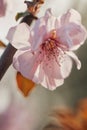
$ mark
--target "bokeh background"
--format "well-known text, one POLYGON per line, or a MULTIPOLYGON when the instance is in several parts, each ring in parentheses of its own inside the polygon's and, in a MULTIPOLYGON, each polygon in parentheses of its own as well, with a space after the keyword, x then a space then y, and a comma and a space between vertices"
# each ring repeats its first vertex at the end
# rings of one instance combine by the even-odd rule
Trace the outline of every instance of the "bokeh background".
MULTIPOLYGON (((50 119, 48 117, 49 113, 55 108, 60 108, 64 106, 75 107, 77 103, 80 99, 87 98, 87 42, 86 40, 85 44, 76 51, 76 53, 81 61, 82 62, 82 66, 81 70, 77 71, 75 64, 73 64, 73 68, 71 73, 70 75, 65 81, 64 85, 63 85, 59 87, 54 91, 50 91, 46 89, 41 86, 38 86, 34 87, 27 97, 24 97, 20 90, 18 89, 16 79, 16 71, 11 65, 1 81, 0 82, 0 130, 42 130, 44 126, 48 123, 50 119), (11 123, 10 122, 9 124, 10 120, 14 120, 11 123), (27 123, 26 127, 23 125, 27 123), (17 123, 19 119, 20 121, 21 122, 17 123), (16 129, 16 125, 20 125, 17 127, 16 129), (13 107, 14 108, 16 109, 14 111, 13 107), (22 112, 18 112, 21 111, 22 109, 22 112), (27 114, 24 113, 28 112, 27 113, 27 114), (8 115, 6 114, 9 113, 8 115), (15 113, 17 114, 12 114, 15 113), (26 115, 28 116, 23 116, 26 115), (8 122, 6 121, 9 120, 8 122)), ((64 13, 67 9, 73 8, 79 11, 82 17, 82 22, 87 29, 87 0, 60 0, 62 1, 56 0, 45 0, 45 4, 41 7, 40 12, 38 15, 38 17, 42 16, 47 8, 52 8, 54 14, 57 16, 64 13)), ((7 0, 9 1, 9 5, 5 16, 0 18, 0 40, 4 42, 7 46, 8 42, 5 38, 9 28, 14 25, 18 24, 15 20, 15 16, 17 12, 23 11, 27 8, 26 7, 24 3, 23 4, 24 0, 18 0, 12 1, 14 0, 7 0)), ((0 56, 3 52, 5 48, 1 48, 0 51, 0 56)))

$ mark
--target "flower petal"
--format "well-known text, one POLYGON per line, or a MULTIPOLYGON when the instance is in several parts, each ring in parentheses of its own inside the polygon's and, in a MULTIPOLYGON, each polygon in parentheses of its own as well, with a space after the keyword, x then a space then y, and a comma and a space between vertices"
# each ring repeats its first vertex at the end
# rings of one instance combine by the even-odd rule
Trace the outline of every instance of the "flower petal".
POLYGON ((54 90, 58 87, 62 85, 63 85, 64 81, 64 79, 54 79, 49 77, 45 77, 46 83, 45 85, 44 82, 41 83, 43 87, 44 86, 46 88, 48 88, 50 90, 54 90))
POLYGON ((48 9, 43 17, 38 19, 35 23, 34 28, 33 28, 31 33, 32 37, 32 50, 34 50, 38 49, 38 48, 44 41, 44 40, 48 38, 49 36, 50 31, 51 31, 56 28, 56 23, 58 26, 58 23, 57 18, 52 15, 51 9, 48 9))
POLYGON ((64 54, 62 59, 62 56, 61 58, 60 65, 62 77, 64 78, 68 77, 71 71, 72 67, 72 62, 71 58, 67 55, 64 54))
POLYGON ((37 71, 35 73, 33 80, 35 82, 42 85, 44 87, 49 89, 50 90, 55 90, 56 88, 64 83, 64 79, 60 78, 62 79, 58 78, 60 79, 56 79, 46 74, 43 68, 43 65, 39 65, 37 71))
POLYGON ((45 16, 48 20, 49 17, 53 15, 51 8, 48 8, 45 13, 45 16))
POLYGON ((83 44, 87 37, 87 32, 83 26, 81 25, 80 25, 73 23, 69 23, 68 25, 64 26, 63 26, 59 29, 57 31, 58 39, 61 44, 65 45, 68 49, 73 50, 75 50, 83 44))
POLYGON ((80 23, 81 23, 81 16, 77 11, 73 9, 69 9, 66 13, 59 18, 60 20, 61 27, 62 26, 68 24, 69 22, 80 23))
POLYGON ((45 20, 46 27, 47 33, 51 33, 49 32, 53 30, 56 29, 56 23, 58 26, 58 22, 59 22, 56 17, 52 14, 52 10, 50 9, 48 9, 45 14, 44 20, 45 20))
POLYGON ((47 56, 46 59, 43 59, 42 67, 46 75, 49 77, 57 79, 62 79, 61 70, 60 71, 60 66, 54 57, 54 59, 52 59, 48 60, 47 56))
POLYGON ((13 65, 16 69, 17 70, 20 72, 21 72, 21 74, 25 77, 29 79, 32 79, 38 66, 39 62, 39 54, 37 54, 35 55, 28 50, 24 51, 18 50, 14 56, 13 61, 13 65))
POLYGON ((20 49, 25 47, 29 47, 30 45, 29 44, 30 32, 30 28, 26 23, 22 23, 17 26, 13 27, 9 30, 9 31, 7 35, 7 38, 12 45, 17 49, 20 49))
POLYGON ((77 56, 75 55, 76 54, 70 51, 68 52, 66 52, 68 56, 70 56, 75 62, 77 66, 78 71, 81 67, 81 63, 77 56))
POLYGON ((43 42, 44 37, 46 34, 46 29, 45 24, 43 19, 38 19, 36 22, 34 27, 31 32, 31 38, 32 36, 31 40, 32 46, 31 44, 31 49, 34 51, 38 49, 39 47, 43 42))

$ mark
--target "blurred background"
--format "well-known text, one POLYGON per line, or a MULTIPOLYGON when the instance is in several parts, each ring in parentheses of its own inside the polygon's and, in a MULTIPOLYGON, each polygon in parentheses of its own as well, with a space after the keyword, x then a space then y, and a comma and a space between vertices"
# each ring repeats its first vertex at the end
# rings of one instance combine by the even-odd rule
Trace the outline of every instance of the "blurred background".
MULTIPOLYGON (((55 108, 60 108, 65 106, 74 108, 79 100, 85 98, 87 98, 87 45, 87 41, 86 40, 85 44, 76 51, 76 53, 81 61, 82 62, 82 66, 81 70, 77 70, 75 65, 73 63, 73 68, 71 73, 70 75, 65 81, 64 85, 63 85, 59 87, 54 91, 50 91, 41 86, 35 86, 29 93, 27 97, 24 97, 22 93, 18 87, 16 77, 16 71, 11 65, 1 81, 0 82, 0 130, 42 130, 43 128, 50 120, 48 117, 49 113, 55 108), (17 121, 20 120, 20 122, 17 121)), ((45 2, 41 8, 39 14, 38 12, 38 17, 42 16, 47 8, 52 8, 54 15, 57 16, 64 13, 68 9, 73 8, 79 11, 82 17, 82 21, 83 25, 87 28, 87 14, 86 16, 87 8, 87 0, 60 0, 62 1, 54 0, 45 0, 45 2)), ((0 40, 4 42, 7 46, 8 42, 5 38, 9 28, 15 25, 19 23, 15 21, 15 17, 17 13, 26 10, 26 5, 24 4, 24 0, 17 0, 13 1, 11 0, 7 0, 7 9, 5 15, 2 17, 0 17, 0 40)), ((2 54, 5 48, 6 47, 1 47, 0 50, 0 55, 2 54)))

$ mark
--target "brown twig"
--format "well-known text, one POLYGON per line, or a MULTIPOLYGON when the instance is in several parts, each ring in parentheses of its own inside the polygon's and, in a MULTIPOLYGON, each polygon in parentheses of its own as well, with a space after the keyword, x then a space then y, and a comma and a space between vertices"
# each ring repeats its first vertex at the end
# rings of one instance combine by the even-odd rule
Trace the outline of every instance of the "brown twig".
MULTIPOLYGON (((12 62, 13 56, 15 53, 17 51, 16 48, 13 47, 11 44, 8 44, 7 48, 5 50, 0 59, 0 81, 7 70, 8 69, 12 62)), ((34 16, 34 14, 32 13, 32 11, 30 12, 30 14, 24 17, 23 19, 21 20, 21 22, 24 22, 27 23, 28 25, 31 25, 32 22, 34 19, 37 19, 37 17, 36 16, 34 16)), ((35 2, 35 0, 33 0, 33 2, 32 3, 35 2)), ((37 0, 37 3, 39 0, 37 0)), ((29 6, 28 6, 28 9, 29 9, 29 6)), ((34 6, 35 7, 35 5, 34 6)), ((32 4, 33 5, 33 4, 32 4)), ((32 6, 33 7, 33 6, 32 6)), ((37 10, 36 10, 37 11, 37 10)))
POLYGON ((11 64, 12 62, 13 55, 15 54, 16 50, 11 44, 8 44, 8 45, 5 51, 1 57, 0 60, 0 80, 1 80, 6 71, 11 64))

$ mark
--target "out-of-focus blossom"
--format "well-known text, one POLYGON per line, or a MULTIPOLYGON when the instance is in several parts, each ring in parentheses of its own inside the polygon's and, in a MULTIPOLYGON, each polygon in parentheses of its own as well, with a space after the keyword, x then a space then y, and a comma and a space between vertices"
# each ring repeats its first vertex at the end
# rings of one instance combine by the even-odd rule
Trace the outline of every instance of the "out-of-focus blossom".
POLYGON ((71 111, 73 110, 69 108, 64 108, 60 110, 61 109, 56 109, 52 114, 52 115, 54 119, 51 123, 50 121, 50 124, 45 127, 44 130, 51 130, 52 126, 53 128, 53 130, 56 130, 56 128, 59 130, 86 130, 87 128, 87 99, 84 99, 80 101, 78 106, 77 107, 75 111, 71 111))
POLYGON ((23 104, 19 103, 12 103, 5 112, 0 115, 0 129, 3 130, 29 130, 29 122, 30 118, 28 109, 26 107, 25 108, 23 104))
POLYGON ((0 0, 0 17, 4 16, 6 11, 6 1, 4 0, 0 0))
POLYGON ((14 67, 26 77, 43 86, 51 90, 53 90, 64 83, 64 79, 70 74, 72 66, 72 62, 71 57, 76 62, 78 70, 79 69, 81 68, 81 64, 79 60, 75 54, 74 55, 73 50, 75 50, 79 48, 84 42, 87 36, 87 34, 86 30, 83 26, 82 27, 80 14, 76 11, 72 9, 67 11, 64 15, 57 18, 53 15, 50 9, 48 9, 43 17, 37 20, 33 28, 31 28, 24 23, 21 24, 16 27, 11 28, 8 34, 7 38, 14 47, 18 49, 18 50, 13 59, 13 63, 14 67))
POLYGON ((11 13, 11 15, 15 13, 17 13, 17 11, 24 11, 26 8, 25 9, 26 5, 24 4, 24 0, 18 0, 20 1, 14 0, 16 1, 6 0, 1 0, 0 3, 0 4, 2 7, 3 8, 7 9, 5 10, 6 14, 11 13), (20 6, 19 7, 19 5, 20 5, 20 6), (15 7, 15 8, 14 9, 14 7, 15 7))

